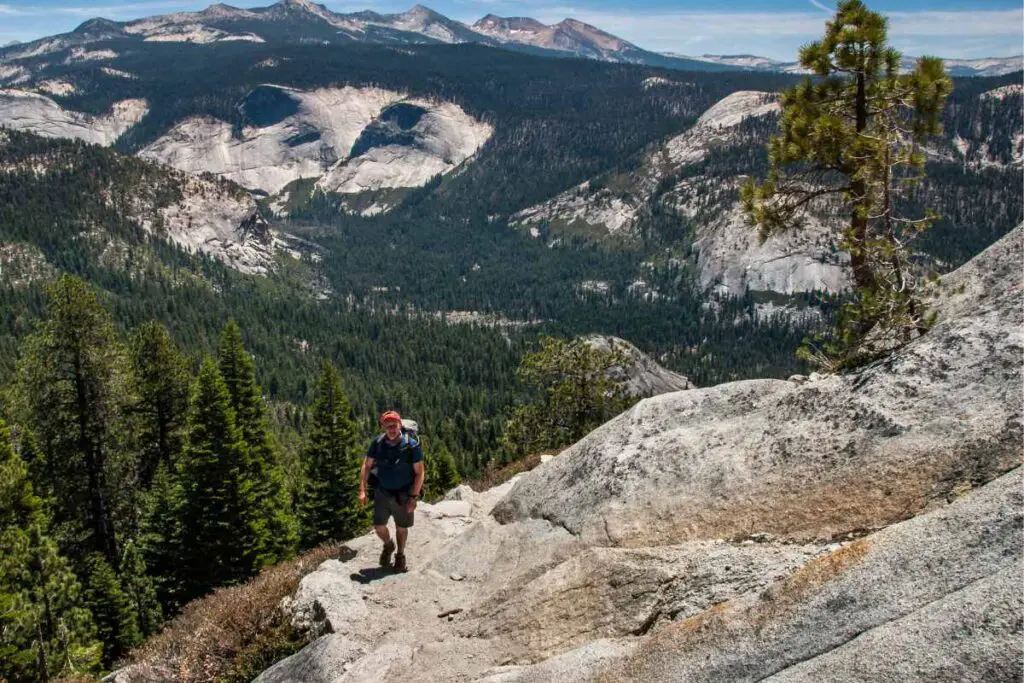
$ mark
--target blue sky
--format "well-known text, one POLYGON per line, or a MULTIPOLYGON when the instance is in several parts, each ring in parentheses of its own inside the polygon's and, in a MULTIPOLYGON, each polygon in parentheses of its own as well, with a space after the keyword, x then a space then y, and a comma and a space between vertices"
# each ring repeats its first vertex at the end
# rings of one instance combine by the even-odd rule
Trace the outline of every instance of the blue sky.
MULTIPOLYGON (((780 0, 776 1, 732 0, 728 2, 709 0, 419 0, 448 17, 469 23, 490 12, 502 16, 529 16, 551 24, 570 15, 650 50, 691 55, 748 53, 792 61, 800 45, 819 37, 831 10, 829 0, 780 0)), ((890 17, 890 43, 908 55, 933 54, 949 58, 971 58, 1014 55, 1024 52, 1024 11, 1020 0, 869 0, 869 7, 890 17)), ((100 16, 121 21, 176 11, 201 9, 212 3, 171 0, 0 0, 0 45, 13 40, 25 41, 70 30, 85 19, 100 16)), ((369 8, 384 13, 404 11, 417 0, 327 1, 323 3, 334 11, 348 12, 369 8)), ((228 3, 246 7, 271 4, 274 0, 236 0, 228 3)))

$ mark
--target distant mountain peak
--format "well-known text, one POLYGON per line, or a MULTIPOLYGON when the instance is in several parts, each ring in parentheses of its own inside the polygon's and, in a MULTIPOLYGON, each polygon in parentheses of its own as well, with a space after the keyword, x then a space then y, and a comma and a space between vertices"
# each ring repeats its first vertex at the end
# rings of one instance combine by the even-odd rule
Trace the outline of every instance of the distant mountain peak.
POLYGON ((405 12, 396 17, 407 20, 425 22, 452 23, 452 20, 430 8, 420 4, 416 4, 405 12))
POLYGON ((83 22, 71 32, 80 34, 85 33, 94 33, 108 31, 121 32, 121 25, 114 21, 99 17, 83 22))
MULTIPOLYGON (((971 59, 955 59, 947 58, 943 60, 948 73, 955 77, 984 76, 1000 76, 1020 70, 1024 67, 1024 56, 1018 56, 971 59)), ((805 74, 810 72, 797 61, 783 61, 751 54, 733 54, 719 55, 705 54, 699 57, 687 57, 673 53, 664 53, 669 56, 727 65, 744 69, 762 71, 772 71, 799 74, 805 74)), ((907 72, 913 69, 917 58, 905 54, 901 61, 901 71, 907 72)))
POLYGON ((602 59, 615 58, 611 53, 626 49, 636 49, 631 44, 582 21, 569 17, 556 24, 549 26, 529 17, 500 17, 493 14, 489 14, 472 25, 473 30, 506 43, 521 43, 543 48, 567 52, 580 56, 598 57, 602 59))
POLYGON ((315 3, 310 0, 280 0, 277 4, 285 7, 307 9, 305 10, 316 11, 325 9, 322 5, 315 3))
POLYGON ((479 31, 508 30, 540 32, 551 28, 535 19, 528 17, 503 17, 493 14, 488 14, 473 24, 472 28, 479 31))
POLYGON ((594 28, 594 27, 574 18, 571 17, 567 17, 560 22, 556 26, 583 27, 594 28))

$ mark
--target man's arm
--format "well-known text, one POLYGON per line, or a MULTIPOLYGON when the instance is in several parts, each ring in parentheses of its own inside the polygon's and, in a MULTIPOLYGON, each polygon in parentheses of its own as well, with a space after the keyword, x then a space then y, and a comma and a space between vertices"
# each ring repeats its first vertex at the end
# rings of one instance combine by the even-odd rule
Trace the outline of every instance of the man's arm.
POLYGON ((415 476, 414 481, 410 489, 411 494, 418 497, 422 493, 422 489, 425 473, 423 461, 413 463, 414 474, 415 476))
POLYGON ((360 474, 359 497, 360 503, 365 503, 367 499, 367 490, 368 476, 374 464, 374 457, 366 456, 363 461, 360 474))
POLYGON ((406 510, 410 513, 414 511, 417 505, 418 496, 422 493, 422 489, 424 478, 424 465, 422 460, 413 463, 414 477, 414 481, 409 490, 410 495, 407 499, 405 504, 406 510))

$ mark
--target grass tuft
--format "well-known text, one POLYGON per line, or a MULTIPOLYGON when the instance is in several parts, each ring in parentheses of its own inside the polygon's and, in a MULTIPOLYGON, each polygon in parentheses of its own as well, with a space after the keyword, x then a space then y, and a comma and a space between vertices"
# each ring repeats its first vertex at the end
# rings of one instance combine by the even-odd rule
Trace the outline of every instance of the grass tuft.
POLYGON ((497 467, 493 462, 489 463, 481 475, 475 478, 463 482, 470 486, 475 492, 482 492, 506 482, 516 475, 533 469, 540 464, 542 455, 558 455, 557 451, 533 454, 497 467))
POLYGON ((310 641, 310 634, 292 626, 289 615, 282 609, 282 603, 294 594, 301 579, 326 560, 338 557, 339 546, 321 546, 294 559, 268 568, 248 583, 219 589, 204 597, 189 603, 167 627, 132 653, 122 666, 131 668, 130 678, 133 683, 174 680, 179 683, 225 683, 248 682, 275 662, 299 650, 310 641))

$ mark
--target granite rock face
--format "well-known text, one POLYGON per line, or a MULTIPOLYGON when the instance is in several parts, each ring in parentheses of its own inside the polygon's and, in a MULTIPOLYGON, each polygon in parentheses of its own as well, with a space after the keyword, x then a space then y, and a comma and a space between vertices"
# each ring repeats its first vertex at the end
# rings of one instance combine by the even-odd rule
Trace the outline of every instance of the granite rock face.
POLYGON ((348 561, 328 561, 303 581, 290 609, 322 635, 306 649, 268 669, 258 681, 486 681, 490 683, 683 680, 690 681, 1019 681, 1024 602, 1019 587, 1024 576, 1024 473, 1021 462, 1022 230, 1018 229, 941 284, 932 300, 942 319, 931 331, 885 360, 853 376, 749 381, 655 396, 598 429, 564 453, 496 489, 480 493, 460 486, 438 505, 422 505, 409 539, 410 572, 398 575, 375 567, 380 543, 370 535, 349 542, 348 561))
POLYGON ((709 178, 699 165, 717 151, 765 145, 765 135, 745 129, 744 123, 763 121, 778 115, 780 108, 775 94, 756 91, 736 91, 710 107, 689 130, 672 138, 646 157, 638 169, 612 184, 592 179, 512 216, 512 224, 529 229, 538 238, 543 226, 585 230, 587 234, 636 234, 652 206, 657 204, 693 222, 699 281, 705 290, 741 297, 748 289, 789 294, 813 290, 840 292, 850 287, 847 257, 832 248, 838 224, 811 217, 803 230, 773 236, 762 243, 747 222, 737 197, 740 177, 709 178))
POLYGON ((48 96, 19 89, 0 89, 0 120, 8 127, 19 130, 26 130, 48 137, 81 139, 86 142, 107 146, 112 145, 126 131, 142 119, 150 109, 146 100, 133 99, 123 100, 114 104, 110 112, 101 116, 97 116, 66 110, 48 96))
POLYGON ((587 343, 600 351, 610 351, 613 347, 625 353, 628 362, 622 367, 611 368, 611 378, 622 384, 630 396, 646 397, 693 388, 692 384, 687 377, 664 368, 632 344, 622 339, 615 337, 595 335, 587 338, 587 343))
POLYGON ((1024 506, 1024 479, 1019 468, 946 507, 880 531, 810 563, 763 594, 729 602, 692 619, 669 626, 597 677, 601 681, 631 680, 756 681, 774 674, 780 680, 816 680, 814 672, 828 671, 828 680, 964 680, 1011 681, 1020 675, 1020 654, 1024 639, 1020 623, 1024 506), (858 668, 863 659, 871 659, 873 675, 858 668))
POLYGON ((931 331, 885 360, 854 375, 825 377, 799 384, 780 380, 752 380, 651 397, 599 428, 544 467, 527 474, 495 509, 495 518, 506 523, 527 518, 545 519, 568 530, 588 544, 636 546, 659 544, 658 538, 688 539, 715 538, 762 532, 799 540, 827 539, 854 531, 879 528, 916 514, 964 487, 989 480, 1020 462, 1022 432, 1021 359, 1024 337, 1019 265, 1022 232, 1019 228, 943 282, 934 304, 942 317, 931 331))
POLYGON ((141 155, 192 173, 210 172, 249 188, 259 189, 275 195, 289 183, 300 178, 317 179, 318 187, 329 192, 349 193, 424 185, 433 175, 447 173, 474 154, 493 132, 492 127, 476 121, 455 104, 418 101, 398 92, 369 87, 323 88, 307 91, 264 84, 249 94, 242 106, 251 102, 249 122, 237 135, 229 123, 208 117, 195 117, 179 122, 171 131, 141 151, 141 155), (424 113, 400 135, 366 144, 368 130, 387 124, 396 105, 420 110, 424 113))

